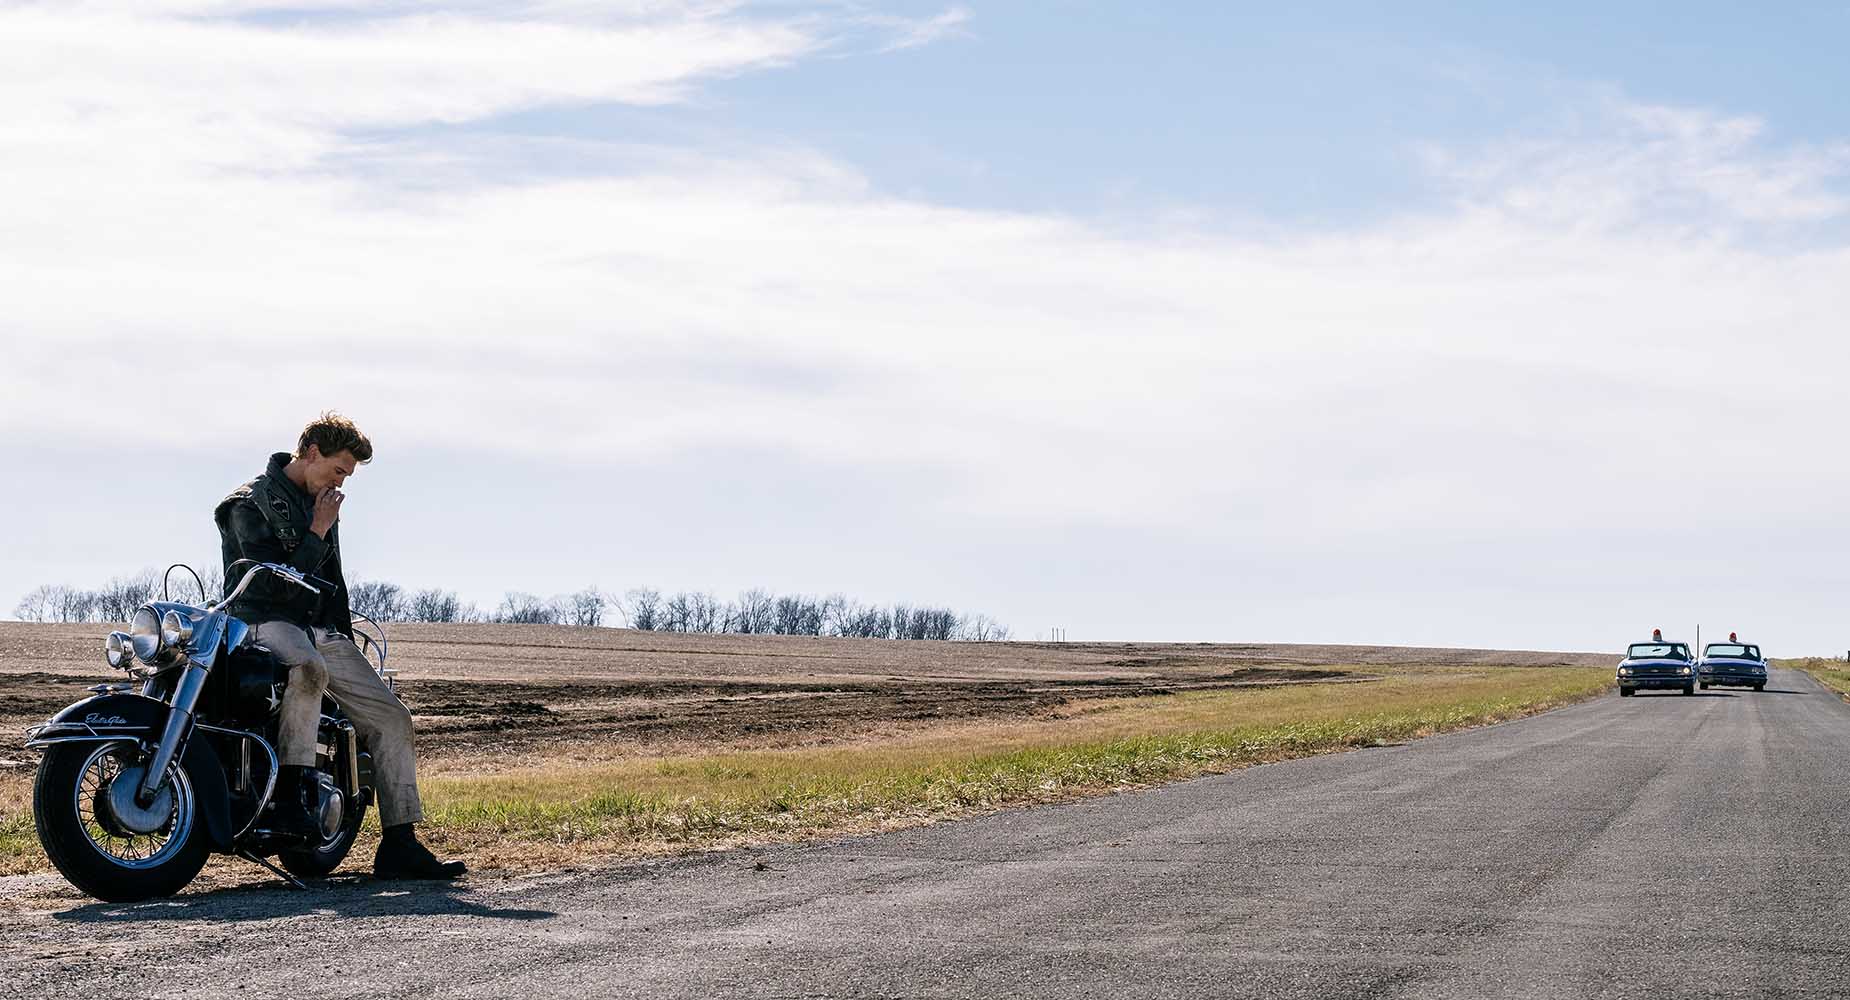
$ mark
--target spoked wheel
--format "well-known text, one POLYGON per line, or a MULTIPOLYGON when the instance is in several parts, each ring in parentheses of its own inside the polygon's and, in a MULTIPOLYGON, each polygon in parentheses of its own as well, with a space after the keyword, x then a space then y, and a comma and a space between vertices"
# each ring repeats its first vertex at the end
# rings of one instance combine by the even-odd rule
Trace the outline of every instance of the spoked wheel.
POLYGON ((172 894, 191 882, 205 863, 209 850, 190 776, 181 762, 174 761, 153 802, 143 805, 134 799, 145 769, 139 750, 127 743, 66 743, 48 748, 40 765, 34 791, 34 816, 39 840, 52 862, 75 887, 98 899, 110 902, 133 902, 172 894))

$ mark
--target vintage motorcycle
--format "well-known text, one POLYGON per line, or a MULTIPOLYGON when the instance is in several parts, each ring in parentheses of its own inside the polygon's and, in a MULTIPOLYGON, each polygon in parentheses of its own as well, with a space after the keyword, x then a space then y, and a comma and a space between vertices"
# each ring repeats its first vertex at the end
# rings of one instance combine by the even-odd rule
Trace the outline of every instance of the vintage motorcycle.
MULTIPOLYGON (((140 684, 103 685, 27 733, 27 747, 42 751, 32 803, 39 842, 57 868, 75 887, 102 901, 131 902, 173 894, 191 882, 213 851, 255 862, 295 886, 332 872, 349 853, 374 793, 370 751, 332 698, 324 700, 318 735, 312 815, 319 821, 319 839, 266 829, 279 769, 276 735, 284 668, 254 638, 254 629, 225 610, 257 580, 318 594, 326 584, 285 565, 244 560, 229 569, 249 568, 225 599, 196 606, 168 601, 164 578, 162 599, 139 607, 125 632, 112 632, 105 642, 105 660, 140 684)), ((384 632, 376 623, 356 614, 354 633, 390 687, 384 632)))

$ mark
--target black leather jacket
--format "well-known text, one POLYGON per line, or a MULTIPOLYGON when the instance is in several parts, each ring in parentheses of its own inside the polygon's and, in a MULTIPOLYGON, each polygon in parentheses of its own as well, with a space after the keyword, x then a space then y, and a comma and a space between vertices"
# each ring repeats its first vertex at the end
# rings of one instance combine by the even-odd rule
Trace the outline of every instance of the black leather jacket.
POLYGON ((266 472, 232 492, 215 509, 214 516, 220 532, 226 589, 234 587, 246 566, 234 576, 233 563, 245 559, 286 564, 310 576, 322 593, 317 596, 264 574, 228 609, 232 615, 249 622, 284 620, 303 626, 320 626, 352 637, 351 612, 339 554, 338 523, 322 539, 311 532, 313 500, 283 473, 292 456, 282 451, 271 456, 266 472))

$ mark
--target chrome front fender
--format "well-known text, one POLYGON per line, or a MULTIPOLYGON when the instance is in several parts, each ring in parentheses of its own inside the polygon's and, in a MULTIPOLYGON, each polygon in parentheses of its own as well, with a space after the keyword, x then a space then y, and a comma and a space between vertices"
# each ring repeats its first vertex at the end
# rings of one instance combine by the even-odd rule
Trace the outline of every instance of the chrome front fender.
POLYGON ((33 750, 43 750, 53 745, 67 743, 143 743, 146 734, 138 735, 125 733, 103 734, 83 725, 48 723, 26 729, 25 748, 33 750))

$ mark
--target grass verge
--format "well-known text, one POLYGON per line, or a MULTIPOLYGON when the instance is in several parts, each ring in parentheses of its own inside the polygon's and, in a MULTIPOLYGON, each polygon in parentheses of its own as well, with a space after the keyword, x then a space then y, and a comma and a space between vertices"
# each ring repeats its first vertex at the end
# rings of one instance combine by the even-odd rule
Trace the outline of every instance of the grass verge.
POLYGON ((445 845, 491 865, 540 866, 582 855, 656 853, 885 829, 1030 803, 1054 801, 1221 772, 1255 764, 1386 743, 1511 719, 1597 695, 1611 686, 1605 668, 1530 668, 1486 671, 1406 670, 1367 683, 1192 694, 1088 705, 1063 718, 999 724, 872 745, 620 761, 608 765, 435 780, 425 790, 433 831, 445 845))
MULTIPOLYGON (((45 857, 37 841, 28 799, 18 804, 3 800, 13 795, 0 796, 0 809, 6 810, 0 817, 0 875, 50 869, 49 862, 45 857)), ((23 785, 29 795, 30 782, 23 785)))
MULTIPOLYGON (((803 749, 624 759, 605 764, 544 767, 481 776, 435 775, 425 780, 426 838, 482 867, 532 870, 567 865, 593 857, 659 854, 888 829, 1026 804, 1057 801, 1233 770, 1250 765, 1387 743, 1513 719, 1598 695, 1612 685, 1606 668, 1367 668, 1350 683, 1211 692, 1079 704, 1054 717, 963 725, 942 732, 803 749)), ((23 796, 0 788, 0 872, 44 869, 23 796)))
POLYGON ((1773 665, 1804 671, 1844 698, 1850 701, 1850 663, 1832 658, 1798 658, 1794 659, 1776 659, 1772 661, 1773 665))

